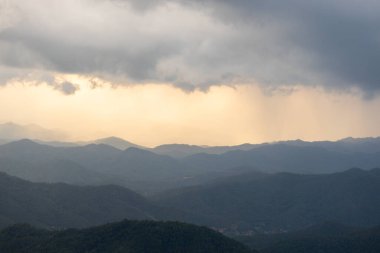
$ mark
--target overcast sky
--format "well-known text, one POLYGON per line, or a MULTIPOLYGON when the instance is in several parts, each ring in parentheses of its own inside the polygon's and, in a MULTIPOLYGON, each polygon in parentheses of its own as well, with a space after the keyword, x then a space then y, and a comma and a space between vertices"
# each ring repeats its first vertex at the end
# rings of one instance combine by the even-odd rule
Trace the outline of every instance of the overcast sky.
POLYGON ((380 135, 379 97, 380 89, 380 0, 281 0, 234 0, 128 0, 0 0, 0 121, 41 124, 46 127, 62 128, 77 138, 90 138, 102 135, 116 135, 148 145, 170 142, 193 142, 205 144, 236 144, 242 142, 257 142, 297 138, 310 139, 336 139, 348 136, 369 136, 380 135), (90 123, 91 129, 82 127, 90 123))

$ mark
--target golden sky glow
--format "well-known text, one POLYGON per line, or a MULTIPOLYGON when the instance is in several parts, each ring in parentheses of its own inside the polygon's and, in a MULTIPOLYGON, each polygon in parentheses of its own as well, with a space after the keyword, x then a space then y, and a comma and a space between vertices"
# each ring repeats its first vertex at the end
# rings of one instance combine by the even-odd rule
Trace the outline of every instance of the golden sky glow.
POLYGON ((380 78, 378 67, 380 60, 380 46, 378 33, 380 5, 371 0, 353 1, 333 1, 322 0, 307 4, 302 1, 268 1, 264 4, 259 1, 190 1, 164 0, 160 1, 70 0, 0 0, 0 123, 12 121, 18 124, 36 124, 49 129, 60 129, 68 133, 68 140, 85 140, 109 136, 118 136, 142 145, 152 146, 164 143, 180 143, 218 145, 230 145, 248 142, 257 143, 292 139, 315 140, 334 140, 347 137, 380 136, 380 78))
POLYGON ((35 123, 47 128, 60 129, 68 133, 71 140, 84 140, 114 135, 142 145, 152 146, 164 143, 182 143, 216 145, 230 145, 248 142, 253 143, 292 139, 317 140, 333 140, 350 136, 359 137, 380 135, 380 116, 375 116, 380 106, 380 99, 363 100, 357 94, 327 92, 319 88, 295 87, 292 92, 275 91, 270 94, 253 85, 239 85, 233 88, 226 86, 213 86, 207 92, 199 91, 187 92, 169 85, 146 84, 142 85, 112 87, 108 84, 93 89, 87 79, 74 76, 65 76, 67 80, 75 81, 81 88, 73 95, 66 96, 46 84, 34 85, 22 84, 15 82, 0 88, 0 122, 12 121, 23 124, 35 123))

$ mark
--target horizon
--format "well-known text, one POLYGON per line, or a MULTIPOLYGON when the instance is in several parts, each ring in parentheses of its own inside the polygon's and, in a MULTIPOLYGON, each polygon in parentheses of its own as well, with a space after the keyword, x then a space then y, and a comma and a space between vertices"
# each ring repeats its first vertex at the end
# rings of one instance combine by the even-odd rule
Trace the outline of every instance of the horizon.
POLYGON ((188 93, 176 88, 160 85, 108 88, 89 89, 86 95, 64 96, 43 85, 23 87, 17 95, 23 102, 23 106, 13 106, 18 100, 12 99, 16 96, 7 93, 16 87, 11 85, 1 88, 0 97, 0 120, 4 122, 10 121, 25 124, 37 124, 49 129, 59 129, 66 133, 73 140, 87 140, 101 138, 105 136, 117 136, 145 146, 154 146, 164 143, 190 143, 200 145, 236 145, 242 143, 259 143, 293 139, 301 139, 309 141, 336 140, 348 137, 380 136, 380 116, 375 116, 380 104, 380 99, 365 100, 351 94, 335 94, 316 92, 302 88, 291 94, 263 95, 261 88, 249 86, 240 86, 233 88, 223 86, 211 87, 208 92, 196 91, 188 93), (99 104, 96 99, 87 103, 87 94, 90 97, 97 93, 103 103, 102 110, 92 104, 99 104), (133 97, 132 104, 125 105, 124 95, 127 99, 133 97), (144 113, 134 110, 134 108, 146 108, 144 113), (162 88, 168 93, 161 99, 162 88), (136 89, 141 94, 133 99, 136 89), (251 99, 256 99, 256 106, 252 105, 251 99), (44 90, 43 97, 39 95, 40 89, 44 90), (167 105, 168 95, 172 101, 167 105), (200 107, 199 103, 207 107, 200 107), (174 90, 174 95, 169 94, 174 90))
MULTIPOLYGON (((31 126, 36 127, 42 129, 46 131, 57 131, 61 134, 66 134, 58 129, 48 129, 35 123, 25 124, 19 124, 15 122, 0 122, 0 140, 12 142, 27 140, 37 143, 39 141, 43 142, 43 144, 48 145, 48 143, 52 142, 72 143, 78 145, 82 145, 97 144, 93 142, 102 140, 113 139, 113 138, 118 140, 125 141, 143 148, 155 148, 160 146, 171 145, 180 145, 195 146, 203 148, 212 147, 229 147, 245 145, 251 145, 274 144, 284 142, 293 142, 298 141, 311 143, 316 142, 335 142, 344 141, 352 139, 356 140, 367 139, 375 139, 380 138, 380 136, 363 136, 359 137, 347 136, 343 138, 331 140, 325 140, 327 139, 319 140, 290 139, 269 141, 267 142, 259 142, 255 143, 251 142, 245 142, 236 144, 228 145, 229 144, 221 145, 214 145, 187 143, 174 142, 168 143, 161 143, 157 145, 149 146, 134 142, 129 139, 114 135, 106 136, 102 136, 97 138, 91 139, 71 139, 67 137, 63 139, 47 139, 21 136, 16 138, 1 138, 1 126, 8 125, 18 127, 26 127, 31 126)), ((28 134, 34 134, 29 132, 28 134)))

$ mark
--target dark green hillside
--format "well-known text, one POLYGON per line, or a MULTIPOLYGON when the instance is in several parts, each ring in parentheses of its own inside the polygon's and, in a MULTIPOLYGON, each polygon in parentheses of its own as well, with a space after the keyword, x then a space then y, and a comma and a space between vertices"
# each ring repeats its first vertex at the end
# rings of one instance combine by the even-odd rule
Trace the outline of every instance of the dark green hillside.
POLYGON ((29 223, 39 227, 52 228, 85 227, 103 224, 109 222, 119 221, 124 219, 179 220, 187 220, 186 215, 181 212, 174 211, 154 205, 138 194, 125 188, 114 186, 76 186, 64 184, 56 184, 34 183, 26 181, 0 173, 0 227, 4 227, 16 223, 29 223))
POLYGON ((17 225, 6 229, 0 232, 0 252, 5 253, 84 253, 88 252, 95 253, 191 253, 246 253, 253 252, 241 244, 214 231, 204 227, 199 227, 192 225, 174 222, 132 221, 122 221, 124 222, 115 223, 87 229, 79 230, 72 229, 56 232, 35 229, 27 225, 17 225))

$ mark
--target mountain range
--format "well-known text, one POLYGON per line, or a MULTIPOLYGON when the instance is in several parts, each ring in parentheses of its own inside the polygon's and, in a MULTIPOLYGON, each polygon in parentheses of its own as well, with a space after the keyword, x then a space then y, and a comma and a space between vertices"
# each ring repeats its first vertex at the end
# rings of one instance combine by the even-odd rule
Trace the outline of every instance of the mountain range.
MULTIPOLYGON (((149 148, 132 143, 117 137, 111 137, 85 142, 66 142, 51 138, 55 132, 34 126, 24 126, 9 123, 0 125, 0 228, 19 223, 28 223, 36 227, 51 230, 60 230, 68 228, 85 228, 124 219, 145 220, 165 220, 186 222, 206 226, 230 236, 284 233, 292 237, 295 232, 330 220, 351 227, 363 227, 367 229, 380 224, 380 168, 380 145, 380 138, 348 138, 333 142, 326 141, 308 142, 299 140, 270 143, 215 147, 180 144, 167 144, 149 148), (18 140, 21 135, 32 138, 18 140)), ((291 245, 300 245, 300 250, 308 247, 309 239, 294 237, 291 245)), ((262 246, 252 247, 269 252, 290 248, 285 244, 279 248, 262 246)), ((329 239, 321 238, 314 233, 312 237, 330 249, 329 239)), ((332 236, 339 245, 346 240, 350 246, 351 238, 332 236)), ((355 249, 361 248, 352 244, 355 249)), ((360 240, 356 236, 353 241, 360 240)))
POLYGON ((268 174, 257 172, 221 179, 200 185, 163 192, 148 199, 124 187, 108 185, 100 186, 78 186, 59 183, 50 184, 44 183, 34 183, 4 174, 0 174, 0 227, 23 222, 46 228, 85 227, 128 218, 133 219, 176 220, 209 226, 230 235, 252 233, 268 233, 292 231, 330 220, 353 226, 372 226, 380 223, 380 170, 376 169, 365 171, 358 169, 352 169, 344 172, 322 175, 305 175, 286 173, 268 174))
POLYGON ((24 139, 29 139, 41 144, 60 147, 81 146, 92 144, 105 144, 116 148, 122 150, 132 147, 149 150, 157 154, 170 156, 174 158, 182 158, 200 153, 213 154, 222 154, 231 151, 238 150, 247 151, 259 147, 282 144, 305 147, 310 146, 323 148, 331 151, 344 152, 356 152, 373 153, 380 152, 380 137, 374 138, 369 137, 365 138, 354 138, 350 137, 335 141, 320 141, 308 142, 300 140, 281 141, 277 142, 257 144, 252 144, 248 143, 231 146, 213 146, 181 144, 164 144, 151 148, 142 146, 114 136, 86 141, 67 141, 68 135, 60 130, 50 130, 34 124, 24 125, 16 124, 12 122, 0 124, 0 145, 3 144, 24 139))
POLYGON ((266 174, 257 172, 249 173, 196 186, 173 190, 155 196, 156 203, 162 206, 179 209, 196 214, 214 218, 214 222, 210 221, 207 225, 215 227, 228 234, 255 233, 274 233, 297 230, 326 221, 334 221, 353 226, 363 226, 367 227, 380 224, 380 168, 367 171, 359 169, 351 169, 344 172, 316 175, 307 175, 287 173, 266 174))
MULTIPOLYGON (((60 182, 79 185, 95 185, 114 184, 130 188, 144 195, 150 195, 167 190, 188 186, 199 185, 214 180, 228 177, 252 171, 261 171, 267 173, 285 172, 311 174, 340 172, 353 167, 368 169, 380 167, 380 152, 367 152, 363 147, 364 152, 348 151, 339 151, 311 145, 307 145, 299 141, 295 144, 276 143, 259 145, 249 150, 235 150, 220 154, 213 154, 201 153, 181 158, 158 154, 148 149, 133 147, 122 150, 106 144, 90 144, 83 146, 52 146, 25 139, 0 145, 0 171, 35 182, 60 182)), ((363 146, 375 146, 377 138, 368 140, 358 141, 363 146)))
MULTIPOLYGON (((378 252, 380 248, 380 227, 366 228, 359 228, 334 222, 318 222, 343 216, 343 224, 360 224, 370 226, 379 223, 379 199, 377 195, 380 175, 379 170, 366 172, 357 169, 335 174, 315 176, 295 175, 283 173, 272 175, 256 173, 254 182, 247 176, 234 178, 226 182, 213 182, 217 186, 229 184, 225 191, 218 194, 219 201, 225 202, 222 206, 209 194, 202 197, 208 201, 201 208, 198 201, 190 210, 180 211, 179 207, 161 206, 162 203, 154 203, 125 188, 113 186, 75 186, 63 184, 52 184, 32 183, 0 173, 0 225, 0 252, 24 253, 45 252, 158 252, 249 252, 278 253, 292 252, 297 253, 345 253, 378 252), (237 235, 230 232, 239 227, 234 224, 228 230, 223 230, 223 218, 228 222, 232 216, 246 218, 246 212, 255 217, 269 211, 268 217, 273 216, 272 230, 264 230, 260 222, 249 231, 237 235), (158 222, 153 220, 179 220, 208 225, 228 235, 252 248, 252 251, 233 240, 207 228, 176 222, 158 222), (289 226, 297 217, 313 226, 298 230, 299 226, 294 226, 290 232, 283 233, 286 230, 274 229, 275 221, 279 227, 285 222, 289 226), (254 206, 242 206, 249 195, 254 206), (276 221, 277 216, 272 212, 278 210, 286 215, 276 221), (239 192, 235 185, 246 185, 246 190, 239 192), (242 209, 239 214, 225 213, 227 205, 230 212, 242 209), (243 197, 239 200, 234 200, 230 197, 235 194, 243 197), (126 218, 136 219, 145 221, 120 221, 126 218), (217 208, 224 216, 221 220, 216 213, 217 208), (270 200, 258 199, 256 195, 262 195, 270 200), (26 224, 14 225, 16 223, 31 223, 38 229, 26 224), (249 188, 260 189, 259 194, 249 188), (118 221, 104 226, 100 224, 118 221), (214 206, 214 214, 209 212, 214 206), (193 213, 201 212, 200 217, 193 213), (82 229, 64 229, 73 227, 82 229), (294 199, 287 195, 293 194, 294 199), (277 189, 274 183, 280 185, 277 189), (269 187, 275 187, 272 192, 269 187), (294 190, 300 193, 296 196, 294 190), (331 213, 326 217, 326 211, 331 213), (321 188, 327 189, 321 192, 321 188)), ((166 193, 169 198, 173 198, 173 193, 166 193)), ((190 204, 195 198, 186 198, 190 204)), ((213 190, 207 189, 212 194, 213 190)))
POLYGON ((84 146, 64 147, 55 147, 39 144, 29 140, 21 140, 0 146, 0 171, 6 172, 12 175, 21 177, 34 182, 62 182, 83 185, 115 184, 134 188, 143 193, 152 191, 156 191, 161 188, 166 189, 181 184, 188 175, 193 175, 194 171, 189 167, 183 164, 179 161, 171 157, 159 155, 143 149, 131 148, 124 150, 120 150, 104 144, 92 144, 84 146))

